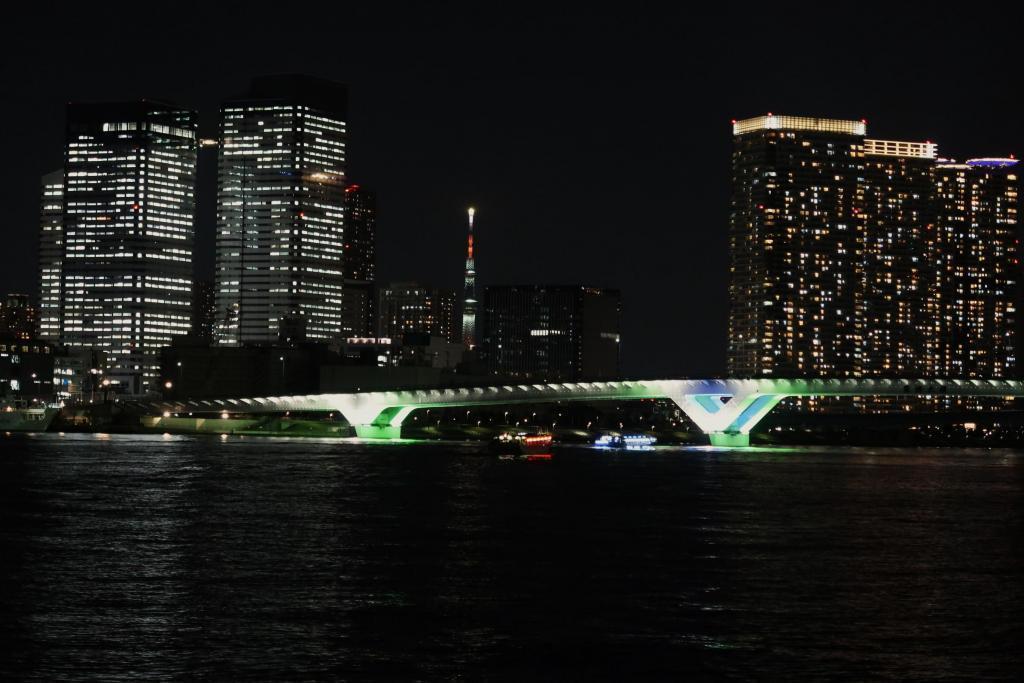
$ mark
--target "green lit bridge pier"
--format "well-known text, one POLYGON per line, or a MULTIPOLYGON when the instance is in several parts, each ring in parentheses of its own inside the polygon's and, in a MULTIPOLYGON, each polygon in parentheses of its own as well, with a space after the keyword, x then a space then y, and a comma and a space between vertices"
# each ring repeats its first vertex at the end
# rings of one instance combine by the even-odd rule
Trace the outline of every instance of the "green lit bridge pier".
POLYGON ((153 404, 160 412, 202 414, 229 411, 249 414, 294 412, 336 412, 346 419, 361 439, 399 439, 403 421, 416 409, 539 403, 543 402, 654 399, 671 399, 709 438, 712 446, 743 447, 749 445, 749 432, 783 399, 789 397, 872 396, 954 396, 1015 398, 1024 396, 1024 383, 1010 380, 849 379, 841 380, 815 379, 713 379, 709 380, 657 380, 510 385, 470 388, 368 392, 229 399, 153 404))

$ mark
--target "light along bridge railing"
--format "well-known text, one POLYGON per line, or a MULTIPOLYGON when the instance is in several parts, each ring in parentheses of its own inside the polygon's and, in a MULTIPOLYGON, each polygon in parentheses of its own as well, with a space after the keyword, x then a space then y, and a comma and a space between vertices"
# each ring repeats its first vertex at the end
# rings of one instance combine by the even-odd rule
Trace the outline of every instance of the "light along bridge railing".
POLYGON ((353 426, 358 437, 372 439, 399 438, 403 421, 416 409, 569 401, 652 399, 670 399, 718 446, 748 446, 750 430, 786 397, 889 396, 1024 397, 1024 382, 1009 380, 896 379, 743 379, 675 380, 655 380, 499 385, 487 387, 341 393, 156 403, 150 404, 162 413, 220 413, 226 411, 249 414, 294 412, 338 412, 353 426))

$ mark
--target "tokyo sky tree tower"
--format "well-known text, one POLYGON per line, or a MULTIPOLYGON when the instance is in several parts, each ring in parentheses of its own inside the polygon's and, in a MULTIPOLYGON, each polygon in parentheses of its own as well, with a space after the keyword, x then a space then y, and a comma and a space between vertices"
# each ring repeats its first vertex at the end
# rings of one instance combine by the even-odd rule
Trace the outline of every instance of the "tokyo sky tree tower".
POLYGON ((468 210, 468 231, 467 254, 465 266, 463 316, 462 319, 462 334, 463 342, 467 348, 472 349, 476 346, 476 317, 477 313, 476 278, 474 255, 473 232, 475 209, 471 207, 468 210))

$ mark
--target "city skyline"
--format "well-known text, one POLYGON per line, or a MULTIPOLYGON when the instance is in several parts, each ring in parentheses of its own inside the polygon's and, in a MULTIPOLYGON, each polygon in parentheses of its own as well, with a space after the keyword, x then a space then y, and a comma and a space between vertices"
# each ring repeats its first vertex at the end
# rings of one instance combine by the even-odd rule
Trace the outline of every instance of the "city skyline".
MULTIPOLYGON (((461 64, 441 45, 418 71, 399 68, 401 61, 356 40, 343 54, 325 61, 313 50, 301 59, 264 56, 197 81, 194 68, 208 47, 186 58, 185 75, 163 70, 145 80, 124 77, 130 67, 101 68, 89 75, 43 73, 49 95, 28 98, 35 120, 25 133, 21 113, 7 113, 19 137, 8 142, 17 153, 24 137, 32 140, 40 173, 5 170, 12 214, 11 250, 31 256, 35 250, 39 177, 56 166, 39 160, 61 126, 62 102, 69 99, 123 99, 156 93, 200 111, 200 135, 209 134, 213 106, 259 73, 307 71, 352 85, 352 178, 377 191, 381 203, 379 281, 417 280, 456 289, 461 281, 465 234, 459 216, 472 203, 487 214, 487 227, 481 232, 478 265, 481 286, 521 282, 524 262, 536 283, 585 282, 623 290, 623 372, 631 376, 720 374, 725 368, 726 289, 729 120, 771 111, 870 120, 873 135, 885 139, 933 139, 947 157, 1003 156, 1020 151, 1021 129, 1013 94, 1007 92, 1007 47, 986 38, 985 70, 974 74, 970 101, 943 96, 942 84, 963 82, 964 66, 928 69, 930 55, 910 55, 914 86, 885 74, 883 56, 860 50, 856 69, 846 54, 827 66, 780 64, 772 74, 738 73, 734 67, 753 52, 749 47, 714 59, 707 75, 685 79, 670 70, 672 49, 682 57, 697 57, 706 43, 651 45, 619 64, 601 61, 603 80, 578 67, 549 73, 540 55, 596 47, 595 42, 569 30, 563 45, 551 34, 521 68, 484 49, 480 65, 461 64), (829 75, 829 86, 803 95, 799 74, 811 80, 829 75), (614 77, 641 63, 650 65, 642 79, 625 82, 614 77), (431 106, 403 112, 400 104, 429 95, 431 106), (673 311, 660 331, 649 323, 667 309, 673 311), (607 92, 625 106, 600 107, 607 92), (696 336, 686 334, 695 321, 709 332, 696 336), (496 72, 493 81, 479 79, 488 70, 496 72)), ((0 273, 0 289, 34 291, 34 270, 19 261, 0 273)), ((210 208, 200 205, 197 265, 210 272, 211 237, 210 208)), ((897 16, 864 40, 876 47, 917 17, 897 16)), ((940 15, 926 19, 940 34, 956 28, 950 16, 940 15)), ((514 23, 498 36, 506 45, 528 30, 514 23)), ((634 47, 648 28, 640 21, 625 28, 634 47)), ((729 43, 738 45, 754 28, 743 24, 729 43)), ((458 24, 433 24, 440 34, 457 33, 458 24)), ((956 33, 965 49, 972 38, 956 33)), ((495 34, 485 32, 473 39, 482 42, 495 34)), ((796 48, 774 47, 785 56, 796 48)), ((401 54, 418 49, 414 40, 401 54)), ((598 17, 599 29, 612 30, 598 17)))

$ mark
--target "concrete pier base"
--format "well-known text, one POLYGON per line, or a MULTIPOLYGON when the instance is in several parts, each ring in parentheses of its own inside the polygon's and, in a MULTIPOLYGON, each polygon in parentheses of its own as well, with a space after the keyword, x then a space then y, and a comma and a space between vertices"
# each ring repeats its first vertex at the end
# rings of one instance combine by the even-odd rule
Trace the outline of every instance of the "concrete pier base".
POLYGON ((736 448, 749 447, 749 433, 741 433, 712 432, 708 434, 712 446, 731 448, 736 448))
POLYGON ((399 439, 401 436, 401 427, 388 425, 354 425, 355 432, 357 437, 363 439, 399 439))

